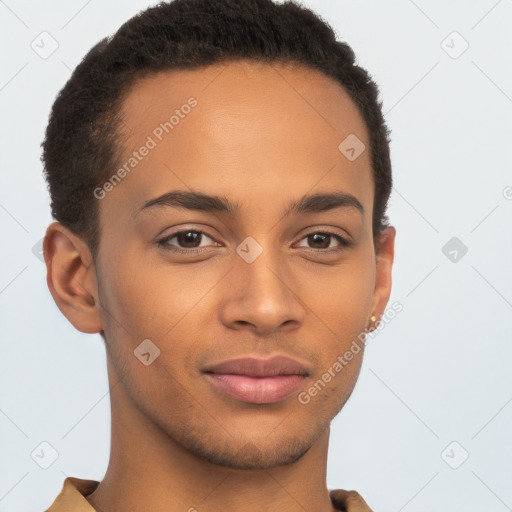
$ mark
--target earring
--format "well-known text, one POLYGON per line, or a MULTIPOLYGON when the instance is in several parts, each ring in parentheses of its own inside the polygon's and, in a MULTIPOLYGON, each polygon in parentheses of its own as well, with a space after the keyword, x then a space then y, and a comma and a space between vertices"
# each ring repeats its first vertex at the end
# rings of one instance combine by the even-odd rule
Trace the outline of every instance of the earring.
POLYGON ((374 322, 376 321, 376 316, 374 315, 373 314, 370 318, 371 321, 374 322))

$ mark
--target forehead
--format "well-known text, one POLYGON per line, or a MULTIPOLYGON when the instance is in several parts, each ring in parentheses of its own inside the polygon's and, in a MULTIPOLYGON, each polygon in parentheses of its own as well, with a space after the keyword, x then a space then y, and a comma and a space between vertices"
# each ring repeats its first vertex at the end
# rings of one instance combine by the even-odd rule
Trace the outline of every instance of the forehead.
POLYGON ((371 199, 373 185, 368 134, 363 118, 348 94, 337 82, 318 71, 295 65, 257 63, 249 61, 234 61, 191 70, 175 70, 157 73, 136 82, 123 102, 122 111, 123 120, 122 131, 126 138, 121 165, 125 165, 127 177, 111 194, 132 210, 146 200, 173 189, 193 189, 212 194, 239 193, 235 200, 258 199, 256 191, 260 191, 262 197, 302 196, 315 187, 345 189, 360 197, 361 202, 371 199), (350 160, 343 152, 345 139, 367 148, 354 160, 350 160), (149 148, 142 157, 139 150, 144 147, 149 148), (134 152, 138 153, 137 162, 133 162, 134 152))

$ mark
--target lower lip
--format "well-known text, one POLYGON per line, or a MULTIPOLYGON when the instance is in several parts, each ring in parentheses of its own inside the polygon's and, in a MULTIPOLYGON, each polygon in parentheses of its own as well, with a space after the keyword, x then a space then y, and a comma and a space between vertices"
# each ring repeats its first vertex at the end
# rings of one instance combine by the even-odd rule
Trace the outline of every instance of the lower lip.
POLYGON ((210 381, 214 385, 233 397, 241 401, 252 403, 272 403, 277 402, 286 398, 299 389, 303 382, 304 377, 299 375, 286 375, 270 377, 251 377, 243 375, 227 374, 207 374, 210 381))

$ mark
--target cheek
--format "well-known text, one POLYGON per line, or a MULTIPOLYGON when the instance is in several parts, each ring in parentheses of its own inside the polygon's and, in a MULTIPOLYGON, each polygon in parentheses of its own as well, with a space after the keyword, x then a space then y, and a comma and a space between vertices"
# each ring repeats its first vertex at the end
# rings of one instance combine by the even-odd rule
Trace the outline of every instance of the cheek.
POLYGON ((195 294, 189 295, 187 291, 183 291, 184 285, 179 274, 172 272, 171 268, 159 262, 151 261, 145 257, 143 248, 135 244, 120 250, 116 247, 103 271, 100 286, 102 292, 100 296, 102 305, 105 311, 107 323, 116 325, 125 328, 132 338, 143 338, 159 337, 174 325, 184 313, 195 294))
POLYGON ((360 263, 341 266, 334 272, 316 281, 315 285, 305 297, 305 302, 314 314, 310 315, 311 331, 316 330, 318 338, 317 343, 323 348, 318 351, 319 362, 317 378, 321 379, 338 396, 348 397, 359 374, 364 350, 364 336, 371 310, 374 285, 374 270, 371 265, 372 261, 370 257, 366 264, 360 263))
POLYGON ((336 268, 315 280, 315 286, 309 286, 307 296, 304 289, 303 296, 305 301, 318 316, 318 321, 323 321, 340 339, 344 339, 365 327, 371 308, 375 281, 374 276, 375 272, 371 265, 355 264, 346 264, 336 268))
POLYGON ((197 318, 207 318, 208 300, 207 292, 214 287, 218 279, 218 273, 193 270, 192 266, 176 267, 162 261, 146 261, 138 255, 125 251, 122 256, 111 259, 120 263, 110 265, 103 273, 104 278, 100 281, 100 298, 104 314, 105 333, 118 358, 122 359, 124 365, 138 368, 139 362, 134 356, 133 352, 144 340, 149 339, 160 350, 159 363, 181 373, 187 370, 180 365, 189 366, 189 361, 198 340, 204 339, 204 323, 197 318), (179 365, 173 366, 173 361, 180 361, 179 365))
POLYGON ((184 365, 191 352, 187 348, 187 340, 196 340, 197 336, 187 331, 186 312, 190 310, 189 299, 184 300, 187 294, 179 293, 181 282, 162 279, 163 272, 154 265, 150 265, 134 258, 131 259, 125 254, 119 264, 111 266, 106 273, 107 279, 102 280, 100 296, 104 312, 106 337, 112 362, 118 374, 123 376, 132 396, 138 396, 139 401, 145 400, 149 397, 158 404, 160 400, 179 399, 175 396, 181 388, 181 383, 187 379, 190 373, 184 365), (149 365, 144 364, 144 353, 148 353, 149 365))

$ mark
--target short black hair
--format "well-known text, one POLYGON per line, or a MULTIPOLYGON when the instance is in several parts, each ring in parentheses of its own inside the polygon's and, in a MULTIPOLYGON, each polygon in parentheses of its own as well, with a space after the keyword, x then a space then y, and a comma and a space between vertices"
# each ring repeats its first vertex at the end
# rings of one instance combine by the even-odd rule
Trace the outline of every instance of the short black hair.
POLYGON ((369 133, 373 176, 375 187, 372 227, 377 249, 379 231, 389 226, 386 211, 392 185, 389 139, 390 132, 384 120, 378 87, 366 70, 356 64, 354 52, 347 43, 338 41, 331 26, 312 11, 291 1, 277 4, 270 0, 174 0, 164 2, 140 12, 122 25, 114 35, 101 40, 87 53, 57 96, 52 108, 42 147, 42 160, 51 200, 52 216, 84 240, 95 259, 99 249, 100 233, 98 200, 92 191, 104 184, 120 164, 123 145, 120 114, 123 101, 136 82, 155 73, 177 69, 194 69, 242 59, 266 63, 293 63, 317 70, 334 79, 346 90, 359 109, 369 133))

